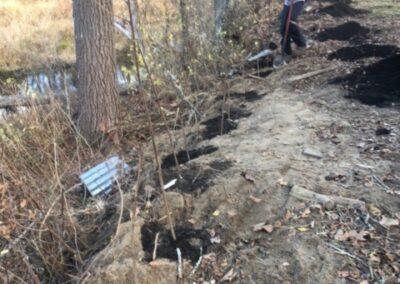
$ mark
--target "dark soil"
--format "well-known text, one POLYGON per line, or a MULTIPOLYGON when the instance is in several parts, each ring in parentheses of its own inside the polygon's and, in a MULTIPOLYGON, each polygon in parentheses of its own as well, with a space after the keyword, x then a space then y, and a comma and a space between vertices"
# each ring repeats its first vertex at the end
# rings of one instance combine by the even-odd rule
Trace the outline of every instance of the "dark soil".
MULTIPOLYGON (((225 160, 216 160, 207 165, 201 166, 197 164, 191 164, 185 165, 180 168, 181 179, 178 179, 177 183, 173 190, 177 191, 192 194, 201 193, 207 190, 212 184, 212 180, 220 173, 228 169, 232 166, 232 162, 225 160)), ((178 178, 178 174, 175 168, 171 168, 164 171, 163 175, 165 180, 168 181, 178 178)))
POLYGON ((389 45, 383 45, 365 44, 365 45, 346 47, 340 49, 333 53, 328 56, 328 59, 331 60, 337 59, 345 61, 352 61, 361 59, 366 58, 375 57, 379 57, 383 58, 392 56, 400 50, 397 46, 389 45))
POLYGON ((332 16, 333 17, 338 17, 355 16, 359 14, 365 13, 367 11, 356 9, 352 7, 346 3, 339 2, 321 9, 318 11, 323 14, 328 14, 332 16))
POLYGON ((335 83, 341 83, 349 89, 350 93, 349 97, 357 99, 363 103, 369 105, 374 105, 382 107, 391 105, 391 103, 400 101, 400 53, 391 57, 382 60, 369 66, 357 69, 350 75, 338 78, 332 81, 335 83))
POLYGON ((325 2, 335 3, 339 3, 348 4, 348 5, 354 2, 351 0, 325 0, 325 2))
MULTIPOLYGON (((232 93, 228 96, 232 99, 235 99, 244 100, 248 102, 254 102, 259 100, 262 99, 263 96, 258 94, 258 92, 254 91, 249 91, 247 92, 243 92, 245 93, 239 92, 232 93)), ((216 101, 218 101, 223 100, 224 96, 223 95, 216 97, 216 101)), ((273 71, 269 71, 270 73, 273 71)))
POLYGON ((251 112, 237 108, 229 110, 231 112, 226 112, 222 115, 217 116, 202 123, 206 127, 202 134, 203 139, 207 140, 222 135, 229 133, 233 130, 237 129, 238 125, 237 120, 244 117, 249 117, 251 114, 251 112))
POLYGON ((262 96, 258 95, 259 94, 255 91, 248 91, 250 92, 240 93, 234 93, 230 94, 230 97, 233 98, 237 98, 246 100, 248 102, 253 102, 258 100, 262 98, 262 96))
MULTIPOLYGON (((176 154, 178 162, 178 164, 182 164, 186 163, 191 160, 195 159, 201 156, 210 154, 215 152, 219 149, 218 148, 214 146, 207 146, 196 149, 190 150, 183 150, 176 154)), ((174 154, 170 154, 163 159, 162 168, 167 168, 172 167, 176 165, 175 161, 174 154)))
POLYGON ((179 248, 181 251, 183 259, 191 260, 192 264, 195 264, 198 260, 201 254, 201 248, 204 255, 207 251, 207 248, 211 245, 209 233, 205 230, 197 230, 186 227, 177 227, 175 231, 177 239, 176 242, 172 237, 170 231, 165 229, 163 226, 157 223, 147 223, 142 226, 141 231, 141 238, 146 261, 152 261, 152 256, 154 248, 154 243, 157 233, 161 233, 159 235, 157 250, 157 258, 166 258, 177 262, 177 253, 176 249, 179 248))
POLYGON ((358 39, 365 39, 370 30, 370 29, 363 27, 359 23, 354 21, 351 21, 332 28, 327 28, 325 29, 317 35, 316 39, 322 42, 330 40, 348 41, 358 39))
POLYGON ((273 71, 271 70, 261 71, 263 70, 257 70, 253 75, 263 78, 265 78, 269 76, 273 71))

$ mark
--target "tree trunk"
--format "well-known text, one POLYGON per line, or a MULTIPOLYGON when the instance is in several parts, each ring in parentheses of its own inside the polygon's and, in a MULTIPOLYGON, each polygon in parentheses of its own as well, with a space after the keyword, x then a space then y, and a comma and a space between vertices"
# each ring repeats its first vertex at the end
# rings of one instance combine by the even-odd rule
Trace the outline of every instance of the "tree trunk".
POLYGON ((215 32, 215 36, 217 39, 220 35, 222 31, 223 24, 225 15, 226 15, 226 11, 228 10, 230 0, 214 0, 214 20, 215 32))
POLYGON ((188 13, 188 9, 187 0, 180 0, 180 14, 181 18, 182 36, 182 43, 181 64, 184 71, 188 71, 189 65, 188 59, 190 47, 189 30, 188 13))
POLYGON ((78 76, 78 91, 80 108, 78 126, 83 136, 91 143, 95 142, 103 135, 115 130, 118 112, 118 98, 116 80, 116 58, 114 46, 113 29, 113 0, 73 0, 73 10, 75 33, 76 52, 78 76))

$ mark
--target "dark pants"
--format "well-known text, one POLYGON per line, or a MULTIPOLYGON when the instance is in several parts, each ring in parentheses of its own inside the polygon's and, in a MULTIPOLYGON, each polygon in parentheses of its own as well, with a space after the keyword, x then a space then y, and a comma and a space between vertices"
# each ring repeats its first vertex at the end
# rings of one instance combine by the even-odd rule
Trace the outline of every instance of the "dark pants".
MULTIPOLYGON (((302 47, 306 47, 306 40, 297 24, 297 20, 301 13, 303 8, 304 2, 301 1, 294 4, 293 7, 290 24, 286 42, 285 46, 283 50, 286 55, 292 55, 291 42, 293 41, 297 46, 302 47)), ((284 40, 286 28, 287 19, 289 12, 290 6, 285 5, 280 15, 280 30, 282 37, 281 45, 284 45, 284 40)))

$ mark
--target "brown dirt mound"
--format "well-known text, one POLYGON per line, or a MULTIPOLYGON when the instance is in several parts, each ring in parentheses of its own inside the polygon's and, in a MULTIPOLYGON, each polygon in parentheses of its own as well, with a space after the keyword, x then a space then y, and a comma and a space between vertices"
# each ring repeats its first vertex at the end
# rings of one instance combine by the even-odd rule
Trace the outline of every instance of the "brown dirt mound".
POLYGON ((333 17, 338 17, 355 16, 359 14, 366 13, 366 11, 358 9, 356 9, 352 7, 346 3, 340 2, 333 4, 319 10, 320 13, 324 14, 328 14, 332 16, 333 17))
POLYGON ((350 92, 350 97, 360 100, 363 103, 369 105, 374 105, 382 107, 391 105, 391 103, 400 101, 400 53, 391 57, 382 60, 374 64, 368 66, 364 68, 360 68, 356 70, 351 74, 347 76, 335 79, 333 83, 340 83, 349 87, 350 92))
POLYGON ((361 59, 366 58, 375 57, 379 57, 383 58, 392 56, 400 50, 397 46, 389 45, 383 45, 365 44, 363 45, 347 47, 342 48, 333 53, 328 56, 328 59, 331 60, 337 59, 345 61, 352 61, 361 59))
POLYGON ((361 26, 358 22, 354 21, 350 21, 344 24, 331 28, 327 28, 318 34, 316 38, 317 40, 322 42, 330 40, 334 40, 345 41, 353 40, 357 38, 365 39, 370 30, 368 28, 361 26))

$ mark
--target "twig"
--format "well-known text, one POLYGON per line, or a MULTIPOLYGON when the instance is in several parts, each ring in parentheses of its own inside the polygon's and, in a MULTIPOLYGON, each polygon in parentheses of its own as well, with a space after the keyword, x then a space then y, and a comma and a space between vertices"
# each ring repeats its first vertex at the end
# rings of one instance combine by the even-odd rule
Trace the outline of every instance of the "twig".
POLYGON ((154 245, 153 256, 152 254, 153 261, 156 260, 157 255, 158 241, 160 233, 159 231, 156 235, 154 243, 154 245))
POLYGON ((118 236, 119 234, 120 228, 122 221, 124 209, 124 199, 123 192, 118 181, 119 180, 116 180, 117 186, 120 196, 120 213, 117 225, 117 227, 115 235, 118 236))
POLYGON ((365 209, 365 202, 355 199, 347 198, 339 196, 331 196, 320 194, 314 192, 300 187, 295 185, 290 191, 290 195, 301 200, 306 201, 314 201, 319 203, 326 204, 330 203, 342 205, 347 205, 355 207, 362 209, 365 209))
MULTIPOLYGON (((14 273, 10 270, 7 269, 2 266, 0 266, 0 271, 3 271, 7 276, 7 280, 10 281, 9 276, 8 278, 8 274, 12 274, 10 275, 15 278, 19 281, 21 282, 19 283, 24 283, 28 284, 29 283, 24 280, 19 276, 14 273)), ((15 283, 13 282, 4 282, 7 283, 15 283)), ((2 280, 1 277, 0 280, 2 280)))
POLYGON ((373 178, 378 184, 379 185, 382 187, 385 192, 390 193, 392 192, 392 189, 390 188, 380 180, 377 176, 373 175, 372 176, 373 178))
POLYGON ((347 256, 354 259, 358 261, 363 265, 368 268, 369 268, 369 265, 366 264, 365 261, 360 258, 359 257, 352 254, 330 243, 326 242, 327 246, 328 246, 333 249, 334 249, 336 253, 342 255, 347 256))
POLYGON ((354 259, 359 260, 361 260, 356 256, 355 256, 340 248, 329 243, 326 243, 328 246, 334 249, 336 253, 347 256, 354 259))
POLYGON ((336 68, 336 66, 333 66, 319 70, 310 72, 301 75, 290 77, 292 78, 287 79, 288 84, 289 83, 292 83, 298 81, 306 79, 320 74, 327 72, 336 68))
POLYGON ((246 75, 246 76, 252 79, 255 79, 260 81, 264 81, 267 79, 251 74, 250 74, 246 75))
POLYGON ((200 247, 200 256, 193 269, 190 274, 190 278, 191 277, 194 275, 201 264, 203 257, 203 249, 204 248, 200 247))
MULTIPOLYGON (((133 243, 136 233, 136 222, 138 202, 138 195, 141 177, 143 158, 143 154, 140 143, 139 146, 139 158, 137 174, 137 180, 133 188, 133 205, 131 213, 132 227, 132 243, 133 243)), ((133 259, 133 266, 132 268, 134 276, 134 284, 138 284, 137 277, 137 268, 136 270, 137 265, 138 253, 137 249, 133 251, 135 256, 133 259)))
MULTIPOLYGON (((132 6, 131 0, 127 0, 131 20, 130 23, 132 31, 132 41, 135 65, 136 67, 136 73, 137 79, 139 86, 139 94, 143 102, 147 119, 148 125, 150 131, 153 149, 155 157, 155 161, 157 166, 158 174, 160 185, 162 195, 164 200, 166 212, 170 212, 169 204, 165 194, 164 185, 164 180, 163 180, 161 164, 159 158, 157 146, 155 140, 155 136, 153 123, 150 114, 149 108, 144 95, 144 91, 142 86, 142 82, 140 74, 139 60, 138 53, 138 49, 136 45, 136 38, 134 24, 132 20, 133 7, 132 6)), ((176 237, 173 220, 170 214, 168 214, 168 220, 172 236, 175 241, 176 237)))
POLYGON ((182 271, 182 258, 181 251, 178 247, 176 250, 177 253, 178 263, 177 269, 178 273, 178 278, 181 279, 183 278, 182 271))

